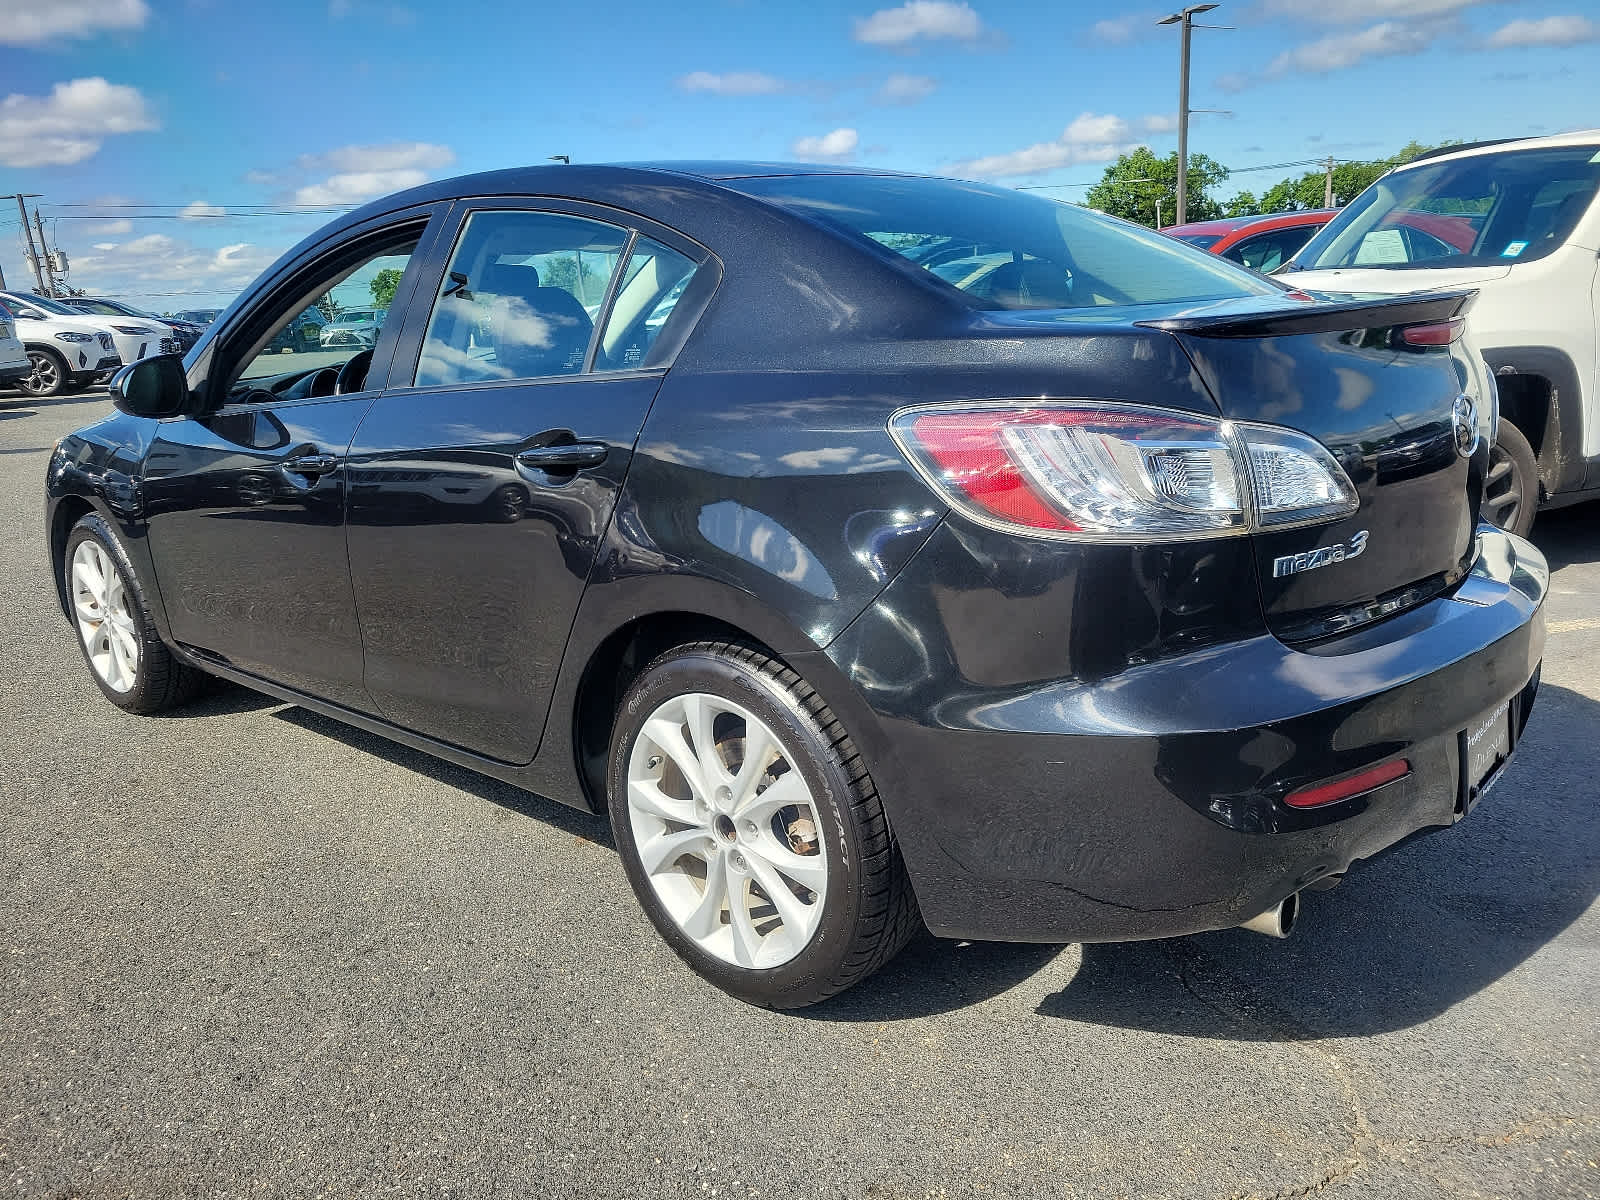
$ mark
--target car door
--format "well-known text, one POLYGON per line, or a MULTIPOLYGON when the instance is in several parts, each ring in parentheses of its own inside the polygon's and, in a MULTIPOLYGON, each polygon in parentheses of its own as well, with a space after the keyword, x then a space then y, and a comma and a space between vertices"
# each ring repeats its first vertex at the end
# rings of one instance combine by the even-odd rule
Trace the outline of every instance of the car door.
POLYGON ((412 304, 388 388, 366 414, 349 452, 349 562, 366 655, 366 687, 384 716, 398 725, 502 761, 525 764, 537 749, 566 638, 640 429, 675 346, 715 283, 704 249, 617 212, 552 201, 520 203, 500 199, 460 203, 447 239, 452 248, 428 303, 412 304))
POLYGON ((173 638, 203 655, 264 678, 356 709, 372 711, 362 682, 363 662, 345 541, 346 451, 362 416, 381 387, 394 339, 366 352, 355 347, 317 354, 280 352, 280 333, 319 295, 360 297, 375 272, 397 268, 414 278, 432 210, 423 209, 361 227, 302 257, 240 309, 189 371, 200 415, 163 421, 147 455, 144 475, 150 549, 173 638))

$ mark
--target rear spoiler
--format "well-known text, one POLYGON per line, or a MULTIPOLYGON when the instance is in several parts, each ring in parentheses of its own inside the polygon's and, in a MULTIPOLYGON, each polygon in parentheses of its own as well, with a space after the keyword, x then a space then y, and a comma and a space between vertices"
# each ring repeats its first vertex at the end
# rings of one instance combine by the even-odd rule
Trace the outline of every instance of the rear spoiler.
POLYGON ((1140 326, 1193 336, 1227 338, 1264 337, 1348 331, 1353 329, 1410 325, 1444 321, 1465 313, 1478 296, 1477 288, 1432 291, 1396 296, 1352 296, 1341 294, 1313 296, 1305 292, 1290 293, 1303 301, 1294 307, 1245 310, 1223 308, 1210 314, 1198 314, 1136 322, 1140 326))

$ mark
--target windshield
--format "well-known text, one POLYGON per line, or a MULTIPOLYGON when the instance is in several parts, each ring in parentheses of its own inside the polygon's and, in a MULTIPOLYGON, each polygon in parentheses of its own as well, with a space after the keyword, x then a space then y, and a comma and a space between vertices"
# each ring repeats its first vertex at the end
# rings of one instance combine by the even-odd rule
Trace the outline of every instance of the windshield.
POLYGON ((375 314, 370 311, 347 311, 339 315, 335 320, 335 324, 348 325, 353 325, 371 323, 375 320, 375 314))
POLYGON ((1220 259, 1199 252, 1175 240, 1087 210, 1013 190, 956 181, 911 177, 818 174, 736 180, 731 185, 916 264, 984 309, 1086 308, 1162 302, 1191 302, 1276 293, 1282 289, 1220 259))
POLYGON ((1292 266, 1303 269, 1452 267, 1493 264, 1504 265, 1540 258, 1562 245, 1593 200, 1600 181, 1600 157, 1595 146, 1548 148, 1479 155, 1395 171, 1374 183, 1305 246, 1292 266))
POLYGON ((70 303, 70 307, 97 314, 106 315, 125 315, 122 311, 104 301, 86 300, 75 300, 70 303))
POLYGON ((58 315, 73 317, 82 317, 82 312, 58 301, 34 295, 25 295, 16 297, 19 302, 58 315))

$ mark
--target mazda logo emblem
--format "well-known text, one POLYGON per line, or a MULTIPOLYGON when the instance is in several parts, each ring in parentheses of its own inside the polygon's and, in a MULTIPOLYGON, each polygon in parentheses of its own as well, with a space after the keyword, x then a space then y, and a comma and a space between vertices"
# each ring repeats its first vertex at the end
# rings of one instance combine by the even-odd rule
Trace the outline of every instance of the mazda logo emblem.
POLYGON ((1476 403, 1469 395, 1462 393, 1453 401, 1452 422, 1455 445, 1458 453, 1463 458, 1470 458, 1478 448, 1479 438, 1476 403))

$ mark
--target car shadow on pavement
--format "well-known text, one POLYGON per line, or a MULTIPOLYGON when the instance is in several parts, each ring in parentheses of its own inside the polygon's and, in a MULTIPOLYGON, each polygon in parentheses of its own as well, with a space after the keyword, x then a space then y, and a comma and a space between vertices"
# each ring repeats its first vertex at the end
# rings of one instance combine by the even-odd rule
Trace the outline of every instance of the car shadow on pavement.
POLYGON ((1387 1033, 1423 1023, 1501 979, 1580 919, 1600 893, 1600 828, 1594 820, 1594 789, 1587 750, 1600 723, 1600 703, 1548 683, 1542 689, 1517 758, 1498 788, 1459 825, 1354 867, 1340 888, 1305 896, 1295 934, 1284 942, 1237 930, 1156 942, 1087 945, 1072 982, 1038 1006, 1041 1014, 1085 1023, 1173 1035, 1248 1041, 1284 1041, 1387 1033))
POLYGON ((615 845, 607 817, 581 811, 401 744, 300 707, 287 706, 272 715, 372 755, 512 811, 543 822, 590 842, 615 851, 615 845))
POLYGON ((1539 517, 1532 531, 1531 538, 1545 556, 1553 571, 1575 563, 1589 563, 1600 561, 1600 503, 1587 503, 1567 508, 1544 512, 1539 517))

